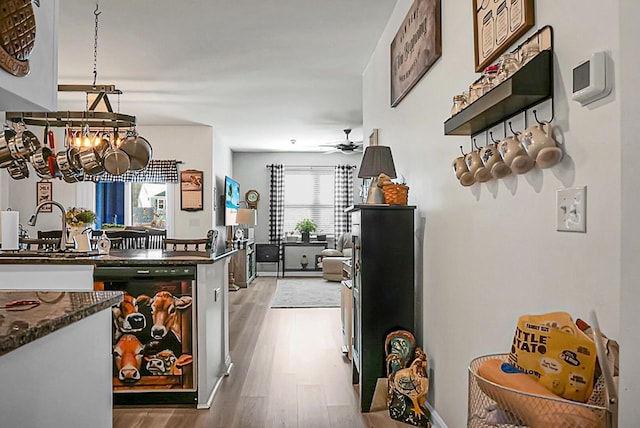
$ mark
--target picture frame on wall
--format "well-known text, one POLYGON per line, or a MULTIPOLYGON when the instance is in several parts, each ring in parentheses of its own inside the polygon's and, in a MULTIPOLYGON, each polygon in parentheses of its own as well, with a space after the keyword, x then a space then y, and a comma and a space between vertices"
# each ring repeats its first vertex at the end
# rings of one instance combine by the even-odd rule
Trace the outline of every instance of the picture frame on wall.
POLYGON ((475 72, 481 72, 489 65, 496 61, 500 55, 506 51, 510 46, 535 24, 535 17, 534 0, 504 0, 500 1, 490 0, 473 0, 475 72))
POLYGON ((391 107, 397 106, 400 102, 413 88, 442 55, 441 30, 441 0, 415 0, 400 26, 390 46, 391 74, 391 107))
POLYGON ((196 211, 203 210, 203 171, 191 169, 187 170, 180 171, 181 208, 182 211, 196 211))
MULTIPOLYGON (((37 187, 36 198, 36 206, 42 202, 47 201, 53 201, 52 190, 52 182, 48 181, 40 181, 36 183, 37 187)), ((52 211, 52 206, 53 205, 49 204, 44 206, 40 209, 40 212, 51 213, 52 211)))

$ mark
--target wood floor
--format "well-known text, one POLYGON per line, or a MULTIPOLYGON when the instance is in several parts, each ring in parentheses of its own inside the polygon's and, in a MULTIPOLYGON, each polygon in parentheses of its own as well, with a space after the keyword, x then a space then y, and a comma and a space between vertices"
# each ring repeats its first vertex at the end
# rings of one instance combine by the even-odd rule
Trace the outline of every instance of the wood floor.
POLYGON ((404 428, 408 426, 392 420, 386 411, 363 414, 359 413, 357 391, 351 384, 351 363, 341 354, 340 308, 312 309, 270 309, 269 304, 276 287, 276 279, 272 277, 258 277, 249 288, 230 293, 230 353, 234 366, 230 376, 225 378, 209 410, 187 408, 115 408, 113 428, 257 428, 261 427, 308 428, 404 428))

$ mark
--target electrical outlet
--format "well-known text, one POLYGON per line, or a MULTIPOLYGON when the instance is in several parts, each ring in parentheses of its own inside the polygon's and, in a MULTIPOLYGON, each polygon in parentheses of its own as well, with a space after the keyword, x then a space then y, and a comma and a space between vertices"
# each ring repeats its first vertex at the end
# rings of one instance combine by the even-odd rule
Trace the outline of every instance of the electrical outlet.
POLYGON ((586 186, 565 189, 561 189, 557 191, 557 231, 581 232, 586 233, 586 186))

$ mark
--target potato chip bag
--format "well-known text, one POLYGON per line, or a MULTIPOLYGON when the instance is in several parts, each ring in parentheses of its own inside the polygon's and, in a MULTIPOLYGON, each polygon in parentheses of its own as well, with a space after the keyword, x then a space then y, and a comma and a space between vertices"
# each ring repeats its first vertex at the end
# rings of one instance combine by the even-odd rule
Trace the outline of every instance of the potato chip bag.
POLYGON ((550 391, 566 399, 575 401, 584 402, 588 399, 593 388, 593 379, 596 361, 596 352, 595 345, 591 339, 576 326, 570 315, 564 312, 556 312, 542 315, 524 315, 519 318, 509 357, 508 362, 520 369, 535 379, 550 391))

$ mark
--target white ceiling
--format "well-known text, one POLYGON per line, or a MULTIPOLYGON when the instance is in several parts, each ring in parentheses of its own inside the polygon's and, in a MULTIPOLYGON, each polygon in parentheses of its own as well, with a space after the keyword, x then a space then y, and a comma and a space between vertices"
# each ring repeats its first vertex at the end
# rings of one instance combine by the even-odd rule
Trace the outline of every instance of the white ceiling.
MULTIPOLYGON (((318 144, 344 142, 343 128, 352 128, 351 141, 362 140, 362 74, 397 0, 120 0, 101 0, 99 4, 97 83, 114 84, 125 93, 120 98, 120 112, 136 116, 139 125, 180 125, 197 124, 214 126, 216 136, 235 151, 325 151, 318 144)), ((61 0, 59 20, 59 84, 89 84, 93 83, 94 19, 95 0, 61 0)), ((84 110, 86 102, 82 93, 59 93, 59 110, 84 110)), ((115 109, 119 101, 111 96, 110 100, 115 109)))

